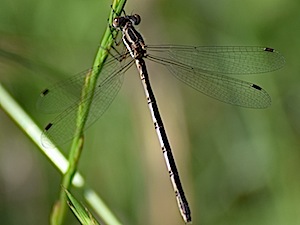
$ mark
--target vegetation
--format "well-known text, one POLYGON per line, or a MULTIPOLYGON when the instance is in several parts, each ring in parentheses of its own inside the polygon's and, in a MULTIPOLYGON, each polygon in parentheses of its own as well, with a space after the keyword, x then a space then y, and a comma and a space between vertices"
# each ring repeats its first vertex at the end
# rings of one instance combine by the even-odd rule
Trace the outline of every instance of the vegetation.
MULTIPOLYGON (((300 51, 298 22, 300 2, 279 0, 274 2, 248 1, 176 1, 128 1, 125 8, 127 13, 139 13, 142 20, 139 28, 148 44, 226 45, 259 45, 272 47, 283 53, 287 62, 285 69, 266 74, 238 77, 259 84, 272 95, 272 106, 264 110, 246 109, 224 104, 200 94, 176 80, 163 68, 149 63, 149 71, 156 96, 175 156, 187 197, 191 204, 193 224, 218 225, 228 224, 249 225, 255 224, 290 225, 299 224, 300 190, 299 168, 300 157, 298 140, 300 125, 298 117, 299 105, 299 69, 297 56, 300 51)), ((86 197, 96 200, 101 196, 116 220, 105 224, 116 224, 120 221, 125 224, 155 224, 174 225, 182 223, 152 124, 138 76, 135 70, 129 70, 126 74, 123 87, 114 102, 101 119, 85 133, 85 141, 78 167, 80 173, 84 178, 84 184, 81 189, 73 188, 72 192, 101 222, 105 218, 86 197)), ((29 0, 25 2, 3 0, 0 9, 0 81, 2 85, 28 115, 42 128, 55 116, 40 113, 35 106, 40 91, 52 84, 92 66, 102 35, 107 27, 107 19, 111 10, 110 1, 45 1, 29 0)), ((61 191, 61 177, 49 159, 42 154, 28 136, 32 132, 31 127, 25 128, 25 133, 19 128, 25 120, 19 119, 19 126, 4 111, 0 109, 0 221, 4 224, 49 224, 50 213, 61 191)), ((69 209, 65 224, 77 224, 69 209)), ((70 148, 67 143, 61 150, 66 158, 70 148)))

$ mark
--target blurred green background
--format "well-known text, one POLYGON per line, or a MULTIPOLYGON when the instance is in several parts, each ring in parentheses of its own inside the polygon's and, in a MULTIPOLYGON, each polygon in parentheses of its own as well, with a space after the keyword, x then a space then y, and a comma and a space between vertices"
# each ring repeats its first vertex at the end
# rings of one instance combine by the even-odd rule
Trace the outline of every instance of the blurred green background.
MULTIPOLYGON (((177 0, 157 0, 139 1, 127 0, 126 13, 139 13, 143 19, 139 28, 148 44, 225 45, 261 45, 278 49, 286 57, 286 66, 281 70, 261 75, 243 76, 238 78, 256 83, 264 87, 272 97, 272 107, 262 110, 246 109, 222 103, 198 93, 181 83, 160 66, 149 63, 149 71, 152 83, 181 175, 184 188, 192 210, 193 225, 251 225, 255 224, 274 225, 300 225, 300 152, 299 143, 300 121, 300 77, 299 55, 300 49, 300 0, 214 0, 210 1, 198 0, 185 1, 177 0)), ((167 225, 183 224, 177 206, 158 142, 137 73, 133 68, 126 73, 124 85, 112 105, 99 121, 86 132, 86 142, 80 163, 80 170, 91 187, 97 191, 111 209, 124 224, 167 225)), ((53 116, 40 113, 36 110, 35 105, 40 91, 51 84, 90 67, 106 25, 111 2, 96 0, 87 1, 31 0, 2 0, 0 10, 0 81, 42 128, 53 116)), ((0 224, 48 224, 51 208, 58 196, 61 178, 58 172, 5 113, 0 109, 0 224)), ((67 224, 79 224, 70 213, 67 224)))

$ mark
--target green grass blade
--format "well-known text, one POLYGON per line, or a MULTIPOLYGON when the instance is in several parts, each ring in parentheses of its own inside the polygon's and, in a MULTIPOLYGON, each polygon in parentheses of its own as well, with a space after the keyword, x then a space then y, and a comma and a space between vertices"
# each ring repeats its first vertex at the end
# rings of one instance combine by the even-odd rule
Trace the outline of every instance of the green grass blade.
POLYGON ((87 208, 86 208, 79 202, 77 200, 69 191, 63 188, 62 188, 65 192, 67 197, 67 201, 70 208, 81 224, 86 225, 99 225, 99 224, 93 216, 88 210, 87 208))
MULTIPOLYGON (((41 143, 41 135, 42 131, 33 120, 21 107, 0 83, 0 106, 12 119, 32 141, 38 146, 38 148, 58 170, 63 174, 64 174, 69 166, 67 160, 58 148, 45 148, 41 143)), ((115 225, 121 225, 121 224, 116 217, 105 204, 101 198, 91 189, 86 187, 85 180, 79 172, 76 173, 72 182, 73 186, 80 188, 84 188, 84 198, 97 214, 106 224, 115 225)), ((50 143, 50 139, 46 141, 50 143)))
MULTIPOLYGON (((101 43, 95 58, 93 65, 97 68, 97 72, 91 74, 87 74, 84 85, 82 91, 82 96, 90 95, 90 101, 85 101, 85 103, 80 105, 78 111, 76 131, 74 131, 76 135, 75 136, 72 143, 71 148, 69 155, 69 166, 66 173, 64 175, 62 181, 62 186, 66 188, 66 189, 70 189, 73 177, 76 171, 79 160, 83 146, 84 142, 83 133, 84 128, 88 115, 98 77, 99 76, 104 63, 109 54, 109 50, 114 42, 115 31, 111 32, 110 24, 112 24, 113 18, 121 13, 125 5, 126 0, 114 0, 109 18, 107 27, 102 39, 101 43)), ((55 205, 51 217, 51 224, 56 225, 62 224, 66 213, 67 206, 65 202, 66 197, 65 192, 61 190, 59 199, 55 205)))

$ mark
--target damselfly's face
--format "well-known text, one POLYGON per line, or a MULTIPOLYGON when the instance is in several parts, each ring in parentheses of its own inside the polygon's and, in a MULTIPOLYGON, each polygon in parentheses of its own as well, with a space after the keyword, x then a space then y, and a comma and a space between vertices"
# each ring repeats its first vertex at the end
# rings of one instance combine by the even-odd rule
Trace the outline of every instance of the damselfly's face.
POLYGON ((136 14, 129 16, 125 16, 117 17, 114 19, 112 24, 114 28, 119 29, 120 29, 126 25, 126 24, 130 23, 134 25, 138 25, 140 23, 141 19, 139 15, 137 14, 136 14))

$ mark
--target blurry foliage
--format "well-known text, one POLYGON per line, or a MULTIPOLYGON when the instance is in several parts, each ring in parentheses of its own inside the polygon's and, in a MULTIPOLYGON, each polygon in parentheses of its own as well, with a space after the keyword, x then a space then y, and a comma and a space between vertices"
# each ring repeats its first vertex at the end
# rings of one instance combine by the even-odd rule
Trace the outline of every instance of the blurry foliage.
MULTIPOLYGON (((170 140, 173 147, 187 196, 191 203, 193 224, 218 225, 229 224, 248 225, 256 224, 289 225, 300 224, 300 151, 299 147, 300 121, 299 37, 300 2, 295 0, 239 1, 235 0, 189 1, 153 1, 128 1, 126 13, 139 13, 143 19, 139 28, 145 37, 145 41, 150 44, 166 43, 196 45, 260 45, 272 47, 282 52, 287 60, 285 68, 268 74, 238 77, 263 86, 272 95, 273 105, 267 110, 245 109, 228 105, 206 97, 183 85, 158 67, 149 64, 149 72, 170 140)), ((88 182, 104 199, 124 224, 182 224, 162 157, 136 72, 130 69, 125 77, 124 86, 112 105, 99 121, 86 134, 87 141, 80 164, 81 170, 88 182)), ((0 9, 0 80, 33 118, 43 127, 52 116, 42 114, 35 109, 36 100, 40 91, 50 84, 90 67, 106 24, 111 1, 71 1, 3 0, 0 9)), ((34 146, 1 110, 0 113, 0 219, 2 224, 48 224, 50 211, 59 191, 60 176, 34 146)), ((69 224, 78 223, 73 218, 69 224)))

